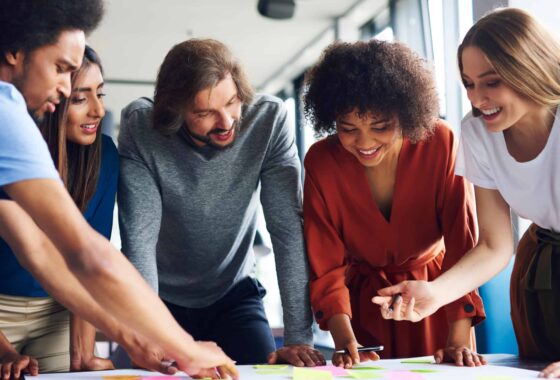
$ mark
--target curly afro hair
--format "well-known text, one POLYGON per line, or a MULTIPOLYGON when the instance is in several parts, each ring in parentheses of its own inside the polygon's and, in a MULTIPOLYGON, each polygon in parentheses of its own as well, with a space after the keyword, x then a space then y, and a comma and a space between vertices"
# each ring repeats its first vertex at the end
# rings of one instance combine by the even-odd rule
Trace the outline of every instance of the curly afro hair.
POLYGON ((379 113, 389 116, 396 115, 403 135, 413 142, 421 141, 432 133, 439 113, 439 105, 435 82, 431 71, 426 62, 405 45, 397 42, 388 42, 372 39, 353 43, 335 42, 326 48, 317 64, 307 72, 305 80, 308 87, 304 97, 304 112, 318 136, 336 134, 336 118, 357 108, 359 114, 379 113))
POLYGON ((5 53, 20 51, 28 53, 40 47, 56 43, 61 32, 71 30, 81 30, 87 34, 97 27, 102 18, 104 11, 103 0, 0 0, 0 62, 5 62, 5 53))

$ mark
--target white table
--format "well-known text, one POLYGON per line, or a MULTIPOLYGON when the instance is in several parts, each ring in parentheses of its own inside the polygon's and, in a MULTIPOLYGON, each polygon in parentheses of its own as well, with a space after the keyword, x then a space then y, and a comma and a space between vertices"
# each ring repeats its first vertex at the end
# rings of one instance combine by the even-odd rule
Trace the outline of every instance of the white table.
MULTIPOLYGON (((486 376, 500 376, 493 379, 498 380, 516 380, 535 379, 539 371, 520 368, 528 364, 520 361, 513 355, 496 354, 498 355, 485 355, 490 365, 473 368, 458 367, 450 365, 422 364, 414 364, 402 363, 403 359, 383 360, 364 363, 360 366, 375 366, 382 367, 382 370, 371 371, 383 376, 379 380, 385 379, 390 380, 409 379, 428 380, 484 380, 493 378, 486 376), (417 372, 410 372, 410 370, 434 370, 438 372, 421 373, 417 372)), ((162 377, 162 380, 168 376, 152 372, 139 370, 115 370, 111 371, 46 374, 42 374, 36 377, 26 377, 33 380, 46 379, 65 379, 118 380, 118 377, 110 378, 114 376, 135 375, 141 376, 162 377)), ((293 367, 289 367, 280 374, 260 374, 252 365, 238 366, 241 380, 287 380, 292 378, 293 367)), ((172 379, 191 379, 187 376, 178 374, 172 379)), ((536 369, 542 369, 542 364, 528 363, 536 369)), ((334 380, 349 379, 342 377, 333 377, 334 380)), ((426 357, 423 359, 430 359, 433 357, 426 357)))

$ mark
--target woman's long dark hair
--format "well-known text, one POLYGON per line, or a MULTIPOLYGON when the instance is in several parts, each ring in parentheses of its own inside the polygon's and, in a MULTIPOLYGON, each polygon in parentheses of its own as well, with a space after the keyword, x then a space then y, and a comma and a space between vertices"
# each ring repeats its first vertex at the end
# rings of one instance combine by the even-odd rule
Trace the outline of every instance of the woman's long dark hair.
MULTIPOLYGON (((98 127, 94 143, 87 146, 77 144, 67 139, 66 129, 67 113, 70 99, 64 99, 53 113, 39 127, 46 141, 55 164, 64 183, 75 203, 83 213, 86 209, 88 203, 95 192, 99 175, 101 162, 101 121, 98 127)), ((72 87, 92 65, 97 65, 103 74, 103 69, 97 53, 90 47, 86 46, 84 57, 80 69, 73 73, 71 79, 72 87)))

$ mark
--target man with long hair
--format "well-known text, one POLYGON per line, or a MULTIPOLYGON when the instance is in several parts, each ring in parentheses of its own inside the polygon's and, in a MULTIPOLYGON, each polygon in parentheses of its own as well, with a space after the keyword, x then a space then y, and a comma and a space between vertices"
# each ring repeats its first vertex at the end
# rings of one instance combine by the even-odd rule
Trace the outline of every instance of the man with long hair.
POLYGON ((118 196, 123 251, 160 295, 176 319, 197 339, 216 341, 239 364, 285 361, 298 366, 312 366, 325 362, 321 354, 312 347, 311 318, 308 285, 308 269, 303 240, 301 200, 300 165, 294 139, 294 131, 281 100, 268 95, 255 95, 241 66, 226 46, 218 41, 191 39, 173 47, 161 66, 157 80, 154 102, 144 98, 135 101, 123 110, 119 140, 121 175, 118 196), (255 235, 259 196, 272 240, 284 313, 284 346, 277 351, 262 303, 265 290, 252 276, 255 264, 252 247, 255 235))

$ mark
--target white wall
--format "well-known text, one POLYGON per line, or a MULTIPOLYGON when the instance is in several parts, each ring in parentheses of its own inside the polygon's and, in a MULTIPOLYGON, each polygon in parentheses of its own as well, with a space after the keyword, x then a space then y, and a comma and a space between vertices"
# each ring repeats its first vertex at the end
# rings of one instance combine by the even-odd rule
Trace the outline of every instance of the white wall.
POLYGON ((529 12, 554 33, 560 36, 560 13, 558 10, 560 3, 556 0, 509 0, 509 6, 523 9, 529 12))

